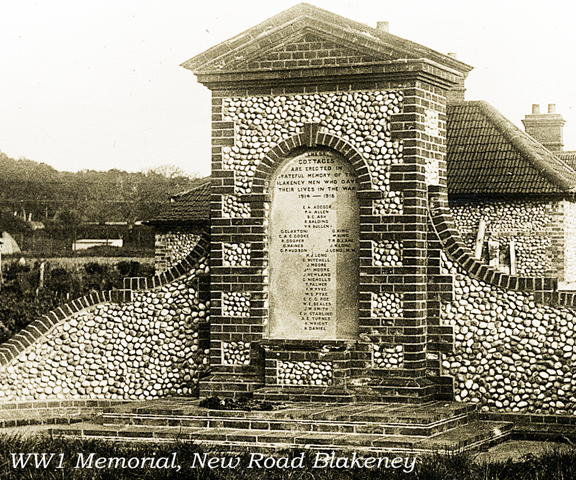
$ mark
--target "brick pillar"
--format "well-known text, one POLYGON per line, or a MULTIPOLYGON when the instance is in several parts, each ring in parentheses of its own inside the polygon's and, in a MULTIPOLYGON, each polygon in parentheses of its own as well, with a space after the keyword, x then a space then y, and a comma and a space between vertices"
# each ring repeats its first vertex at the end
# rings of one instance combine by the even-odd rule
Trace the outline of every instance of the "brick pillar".
POLYGON ((404 144, 403 157, 403 172, 398 174, 392 180, 399 183, 403 188, 404 206, 404 221, 402 265, 403 275, 410 277, 410 282, 404 282, 403 335, 399 340, 404 344, 404 367, 414 376, 419 377, 424 376, 425 362, 425 335, 427 313, 426 304, 426 268, 425 264, 426 254, 425 228, 426 220, 425 146, 422 137, 422 108, 419 103, 424 93, 415 87, 404 91, 404 104, 403 113, 394 118, 392 127, 396 137, 402 139, 404 144))
POLYGON ((210 360, 212 375, 201 383, 201 396, 250 396, 253 390, 262 384, 263 369, 259 360, 260 352, 253 348, 253 341, 262 339, 262 315, 264 283, 262 274, 263 262, 263 232, 264 207, 263 202, 251 204, 250 216, 246 218, 224 213, 224 204, 230 199, 240 205, 245 199, 235 188, 235 172, 224 167, 226 152, 235 147, 235 123, 224 119, 223 112, 223 93, 213 91, 212 102, 212 184, 211 207, 211 290, 210 360), (242 312, 228 307, 233 303, 243 305, 242 312), (238 259, 233 255, 242 249, 238 259))
POLYGON ((404 345, 404 366, 408 375, 416 377, 425 377, 427 372, 428 315, 429 311, 428 298, 428 258, 439 258, 438 244, 432 244, 436 250, 431 251, 427 241, 428 196, 427 191, 429 185, 446 184, 445 143, 445 93, 443 89, 418 81, 409 88, 404 88, 404 107, 402 113, 394 117, 392 124, 394 137, 403 140, 403 170, 393 175, 394 184, 403 191, 404 203, 403 260, 404 292, 404 334, 401 340, 404 345))

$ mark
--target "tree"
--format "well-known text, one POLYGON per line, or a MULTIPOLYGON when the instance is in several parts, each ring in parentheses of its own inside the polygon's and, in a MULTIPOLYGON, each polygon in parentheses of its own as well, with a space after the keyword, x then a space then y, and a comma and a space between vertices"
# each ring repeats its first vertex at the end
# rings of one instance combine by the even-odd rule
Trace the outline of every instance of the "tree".
POLYGON ((11 234, 15 234, 28 229, 27 223, 20 217, 15 215, 11 208, 4 207, 0 207, 0 235, 2 231, 6 231, 11 234))
POLYGON ((32 220, 40 220, 47 224, 47 232, 53 225, 58 236, 74 240, 79 221, 100 223, 116 221, 132 223, 138 220, 144 220, 157 212, 163 205, 167 204, 169 196, 190 189, 194 183, 195 176, 186 174, 181 168, 173 165, 161 165, 155 168, 133 173, 117 169, 113 169, 106 172, 87 170, 76 172, 60 172, 47 165, 24 159, 15 160, 0 152, 0 208, 10 211, 32 213, 32 220))
POLYGON ((146 173, 153 173, 157 175, 161 176, 167 179, 184 178, 189 178, 190 176, 185 173, 180 167, 174 165, 168 164, 164 164, 147 170, 146 173))
POLYGON ((72 248, 77 238, 78 227, 79 227, 82 221, 82 216, 80 211, 72 208, 62 208, 56 215, 54 222, 57 229, 60 230, 61 235, 68 240, 67 244, 72 248))

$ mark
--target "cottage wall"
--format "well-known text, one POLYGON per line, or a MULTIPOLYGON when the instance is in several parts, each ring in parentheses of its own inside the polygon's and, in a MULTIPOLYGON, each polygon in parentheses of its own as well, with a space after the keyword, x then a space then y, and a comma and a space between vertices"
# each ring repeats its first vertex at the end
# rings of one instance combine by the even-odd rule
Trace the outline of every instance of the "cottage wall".
POLYGON ((562 202, 564 218, 563 229, 564 236, 563 240, 564 248, 564 281, 569 284, 576 282, 576 202, 566 200, 562 202))
POLYGON ((181 227, 167 227, 155 226, 155 270, 156 274, 160 274, 176 265, 186 257, 198 243, 201 237, 202 232, 200 228, 180 226, 181 227))
POLYGON ((499 246, 501 267, 510 267, 510 241, 514 242, 515 248, 517 276, 557 276, 561 282, 569 272, 565 272, 565 249, 569 248, 565 242, 564 223, 567 219, 564 212, 571 204, 557 200, 507 200, 451 200, 450 207, 455 223, 465 243, 474 251, 480 219, 484 219, 486 227, 484 240, 485 244, 483 256, 486 264, 489 260, 487 242, 496 242, 499 246))
POLYGON ((574 331, 576 297, 575 293, 557 292, 555 278, 525 278, 510 276, 493 270, 472 258, 470 250, 464 246, 451 217, 446 192, 441 189, 431 189, 432 198, 431 221, 436 238, 440 238, 443 248, 440 260, 440 270, 453 278, 453 297, 441 299, 440 323, 453 337, 446 335, 438 340, 446 346, 442 354, 442 374, 454 378, 455 400, 477 403, 484 410, 530 413, 576 413, 576 382, 573 378, 573 365, 576 360, 574 331))

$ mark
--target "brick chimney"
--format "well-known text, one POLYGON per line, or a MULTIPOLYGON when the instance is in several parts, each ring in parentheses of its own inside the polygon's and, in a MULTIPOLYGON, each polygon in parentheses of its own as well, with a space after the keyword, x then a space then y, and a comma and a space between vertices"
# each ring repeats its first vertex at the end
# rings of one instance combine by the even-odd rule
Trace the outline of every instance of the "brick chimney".
MULTIPOLYGON (((447 99, 448 103, 463 101, 465 100, 465 93, 466 89, 465 84, 466 77, 460 79, 456 85, 450 90, 447 93, 447 99)), ((448 56, 456 60, 457 60, 457 53, 451 52, 446 54, 448 56)))
POLYGON ((561 115, 556 113, 556 108, 555 104, 548 104, 548 113, 544 114, 540 114, 540 105, 534 104, 532 107, 532 114, 526 115, 524 120, 522 120, 526 132, 551 151, 554 152, 562 152, 564 147, 563 138, 563 128, 565 121, 561 115))

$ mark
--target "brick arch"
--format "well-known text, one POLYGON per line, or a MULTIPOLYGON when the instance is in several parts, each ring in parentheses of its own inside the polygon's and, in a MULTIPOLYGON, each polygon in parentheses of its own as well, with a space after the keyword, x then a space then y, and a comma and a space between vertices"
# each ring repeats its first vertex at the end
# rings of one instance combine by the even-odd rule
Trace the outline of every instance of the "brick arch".
POLYGON ((360 152, 348 142, 337 136, 319 130, 319 124, 304 124, 302 132, 294 135, 278 144, 268 152, 258 167, 253 178, 253 191, 256 193, 262 193, 266 186, 266 183, 282 161, 284 161, 288 155, 296 149, 304 147, 314 148, 312 147, 322 146, 330 148, 336 151, 345 157, 351 164, 357 176, 359 186, 358 190, 359 196, 362 196, 362 191, 369 191, 372 187, 371 179, 368 166, 360 152))

